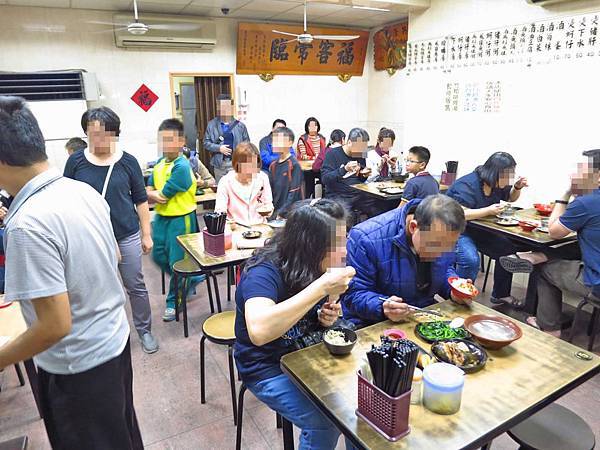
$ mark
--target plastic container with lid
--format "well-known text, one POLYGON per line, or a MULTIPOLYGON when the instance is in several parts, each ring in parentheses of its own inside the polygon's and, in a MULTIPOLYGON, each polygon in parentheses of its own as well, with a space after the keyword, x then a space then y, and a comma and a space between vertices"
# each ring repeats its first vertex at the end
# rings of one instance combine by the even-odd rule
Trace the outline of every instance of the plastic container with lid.
POLYGON ((423 373, 421 369, 417 368, 416 367, 413 375, 412 386, 412 390, 410 402, 412 404, 420 404, 422 397, 422 387, 423 373))
POLYGON ((464 372, 456 366, 445 363, 435 363, 426 367, 423 372, 423 403, 426 408, 435 413, 448 415, 456 413, 460 408, 461 401, 464 382, 464 372))

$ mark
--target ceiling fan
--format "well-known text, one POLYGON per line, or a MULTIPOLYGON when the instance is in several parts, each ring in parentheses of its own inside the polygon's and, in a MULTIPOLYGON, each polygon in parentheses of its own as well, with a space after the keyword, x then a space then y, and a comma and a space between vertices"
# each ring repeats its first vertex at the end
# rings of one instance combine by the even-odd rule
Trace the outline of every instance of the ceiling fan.
POLYGON ((307 0, 304 0, 304 25, 302 34, 297 34, 275 30, 272 30, 273 33, 289 36, 293 36, 295 38, 285 42, 290 43, 296 41, 302 44, 309 44, 313 42, 313 40, 326 40, 347 41, 356 39, 360 37, 359 35, 313 35, 307 32, 307 0))
POLYGON ((165 30, 188 31, 192 31, 200 29, 200 24, 188 24, 190 23, 182 24, 175 23, 169 24, 157 24, 153 23, 148 25, 140 21, 138 14, 137 0, 133 0, 134 16, 134 20, 129 23, 120 23, 97 21, 90 21, 89 23, 114 26, 115 31, 123 31, 125 30, 134 35, 142 35, 146 33, 150 30, 165 30))

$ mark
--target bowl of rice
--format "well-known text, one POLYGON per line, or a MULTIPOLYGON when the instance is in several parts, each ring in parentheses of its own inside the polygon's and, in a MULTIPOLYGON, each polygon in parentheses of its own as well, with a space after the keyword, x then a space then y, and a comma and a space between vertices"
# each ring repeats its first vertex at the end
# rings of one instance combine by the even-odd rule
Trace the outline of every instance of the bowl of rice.
POLYGON ((347 328, 335 327, 324 332, 323 337, 323 342, 331 354, 336 355, 345 355, 350 353, 357 341, 357 335, 354 331, 347 328))

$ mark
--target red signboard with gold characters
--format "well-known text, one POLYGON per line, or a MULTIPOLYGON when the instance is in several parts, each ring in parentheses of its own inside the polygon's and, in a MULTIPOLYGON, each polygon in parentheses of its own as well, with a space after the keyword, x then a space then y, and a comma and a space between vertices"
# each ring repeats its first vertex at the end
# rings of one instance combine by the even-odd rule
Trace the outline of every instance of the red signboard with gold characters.
POLYGON ((249 74, 328 75, 348 74, 354 76, 361 76, 363 72, 369 33, 364 31, 334 28, 325 28, 309 26, 309 33, 316 35, 360 35, 357 39, 346 41, 339 41, 315 39, 309 44, 302 44, 296 41, 289 41, 294 38, 274 33, 272 29, 297 34, 302 34, 302 26, 298 25, 265 24, 251 23, 240 23, 238 29, 237 58, 236 74, 249 74))
POLYGON ((388 26, 374 34, 374 64, 376 70, 397 69, 403 69, 406 64, 406 51, 408 35, 408 22, 404 22, 388 26))

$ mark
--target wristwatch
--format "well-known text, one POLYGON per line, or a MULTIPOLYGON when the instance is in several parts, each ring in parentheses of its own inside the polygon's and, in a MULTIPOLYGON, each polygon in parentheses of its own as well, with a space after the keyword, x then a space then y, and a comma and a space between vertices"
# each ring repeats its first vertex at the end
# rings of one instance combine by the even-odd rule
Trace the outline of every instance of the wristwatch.
POLYGON ((568 201, 562 200, 555 200, 555 203, 559 204, 568 205, 568 201))

